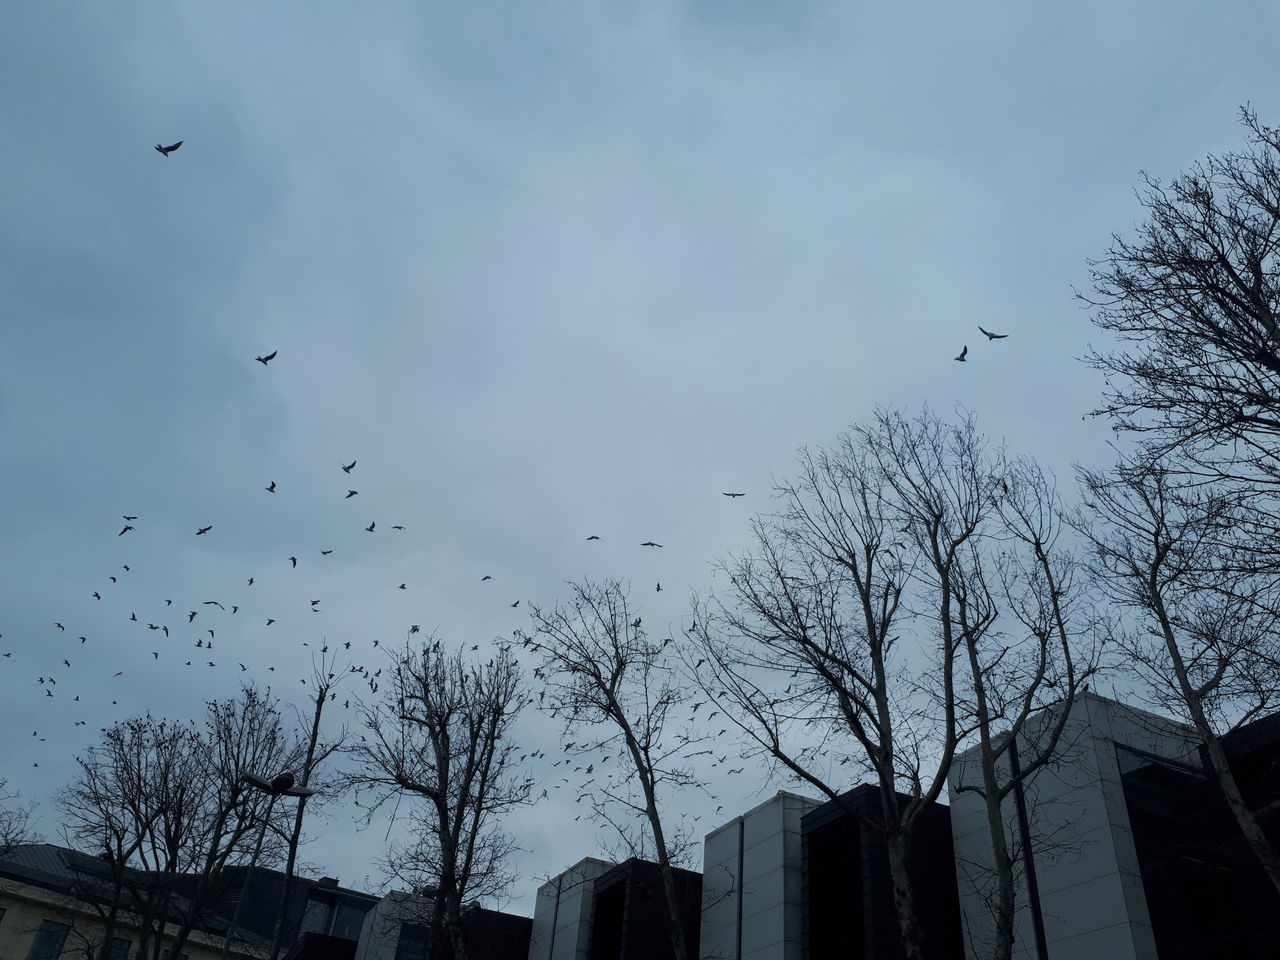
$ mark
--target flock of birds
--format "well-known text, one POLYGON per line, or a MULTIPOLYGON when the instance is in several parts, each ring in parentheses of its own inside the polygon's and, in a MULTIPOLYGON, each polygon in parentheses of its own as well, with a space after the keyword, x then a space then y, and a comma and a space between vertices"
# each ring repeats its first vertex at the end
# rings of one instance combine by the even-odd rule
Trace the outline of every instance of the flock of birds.
MULTIPOLYGON (((226 668, 238 676, 264 667, 269 674, 277 673, 276 663, 251 664, 257 655, 271 649, 259 639, 244 645, 243 630, 233 631, 233 623, 251 620, 259 632, 279 623, 294 612, 270 609, 271 597, 260 583, 261 572, 242 577, 235 596, 189 598, 179 603, 171 597, 154 597, 144 604, 129 600, 123 607, 112 602, 110 591, 119 589, 133 573, 132 564, 124 562, 88 595, 103 606, 104 617, 94 617, 93 626, 69 631, 63 620, 53 621, 52 628, 76 646, 90 644, 98 630, 116 636, 120 629, 134 630, 140 637, 154 637, 155 643, 142 645, 154 662, 176 657, 183 667, 226 668), (233 649, 241 645, 252 652, 230 653, 225 647, 229 640, 233 649), (110 616, 119 616, 119 622, 108 623, 110 616)), ((48 664, 34 679, 53 708, 76 727, 86 726, 87 720, 70 716, 69 704, 85 704, 95 696, 118 708, 120 699, 105 691, 108 681, 125 676, 126 670, 117 670, 108 678, 101 669, 86 677, 77 677, 65 640, 60 646, 41 645, 49 654, 48 664)), ((339 656, 350 656, 351 641, 340 644, 323 642, 312 649, 312 678, 298 677, 299 682, 319 695, 337 699, 336 686, 349 676, 358 676, 376 696, 382 668, 374 670, 357 663, 338 664, 339 656)), ((578 804, 592 799, 592 778, 601 776, 612 756, 577 762, 583 752, 603 745, 571 742, 562 746, 566 754, 550 765, 555 772, 580 774, 583 779, 576 786, 578 804)), ((728 767, 730 753, 707 749, 690 754, 690 758, 709 756, 711 769, 723 767, 727 774, 743 775, 746 766, 728 767)), ((361 494, 350 482, 357 475, 358 460, 337 461, 345 480, 341 500, 350 501, 361 494)), ((127 513, 115 538, 137 533, 143 520, 140 513, 127 513)), ((299 570, 300 554, 296 551, 280 557, 288 572, 299 570)), ((154 149, 166 158, 184 145, 181 139, 169 145, 155 144, 154 149)), ((207 522, 195 526, 194 537, 214 535, 218 525, 207 522)), ((279 358, 279 349, 252 358, 266 368, 279 358)), ((569 777, 550 775, 550 788, 573 787, 569 777)), ((311 599, 304 609, 314 616, 324 612, 320 599, 311 599)), ((283 492, 274 478, 262 488, 266 494, 279 495, 283 492)), ((638 543, 641 548, 663 549, 665 544, 649 539, 638 543)), ((547 757, 544 750, 533 750, 521 757, 535 760, 547 757)), ((421 624, 407 624, 405 638, 421 632, 421 624)), ((722 491, 721 495, 732 500, 746 496, 743 491, 722 491)), ((704 739, 712 741, 728 732, 707 730, 704 739)), ((979 328, 989 341, 1008 337, 979 328)), ((373 535, 379 529, 374 519, 362 530, 373 535)), ((48 742, 37 727, 31 735, 38 742, 48 742)), ((333 548, 317 548, 320 557, 331 557, 333 548)), ((703 703, 694 703, 688 717, 693 720, 703 703)), ((593 533, 585 537, 586 542, 601 542, 601 535, 593 533)), ((968 349, 966 344, 955 361, 966 362, 968 349)), ((391 531, 404 532, 405 524, 390 524, 391 531)), ((348 710, 354 701, 347 695, 342 704, 348 710)), ((397 590, 408 590, 408 580, 398 583, 397 590)), ((485 573, 480 582, 491 582, 494 576, 485 573)), ((514 599, 508 607, 519 608, 521 599, 514 599)), ((655 592, 663 592, 662 582, 656 582, 655 592)), ((372 649, 379 648, 380 640, 373 639, 372 649)), ((0 655, 11 659, 12 649, 0 655)), ((700 719, 710 721, 714 712, 700 719)))

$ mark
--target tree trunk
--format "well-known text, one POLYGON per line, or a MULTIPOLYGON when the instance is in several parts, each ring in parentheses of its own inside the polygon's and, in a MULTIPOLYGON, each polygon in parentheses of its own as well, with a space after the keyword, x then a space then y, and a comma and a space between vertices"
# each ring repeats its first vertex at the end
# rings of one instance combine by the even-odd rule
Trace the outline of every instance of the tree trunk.
POLYGON ((886 836, 895 910, 898 918, 904 953, 908 960, 927 960, 925 949, 925 935, 918 918, 913 888, 909 874, 909 853, 910 837, 895 829, 888 832, 886 836))
POLYGON ((1205 725, 1200 731, 1214 773, 1233 816, 1241 830, 1251 851, 1262 867, 1273 887, 1280 893, 1280 860, 1252 810, 1248 806, 1238 785, 1219 740, 1205 725))

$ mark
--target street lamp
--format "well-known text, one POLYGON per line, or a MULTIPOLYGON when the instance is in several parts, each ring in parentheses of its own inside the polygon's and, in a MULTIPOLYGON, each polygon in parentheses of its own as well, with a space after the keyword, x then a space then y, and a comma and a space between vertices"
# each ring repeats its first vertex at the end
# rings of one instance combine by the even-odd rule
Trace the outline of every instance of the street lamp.
POLYGON ((241 908, 247 892, 248 881, 260 855, 274 803, 281 796, 293 796, 301 799, 314 795, 317 791, 304 787, 295 787, 295 775, 289 771, 284 771, 270 780, 248 771, 241 771, 240 781, 269 796, 269 801, 252 857, 244 878, 224 944, 220 960, 227 960, 233 936, 238 923, 241 908))

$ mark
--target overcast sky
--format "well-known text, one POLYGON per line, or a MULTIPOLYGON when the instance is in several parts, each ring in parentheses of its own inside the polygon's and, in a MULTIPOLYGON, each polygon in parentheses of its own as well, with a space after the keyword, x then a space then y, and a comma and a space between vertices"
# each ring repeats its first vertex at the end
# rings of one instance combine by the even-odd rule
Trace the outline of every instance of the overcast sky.
MULTIPOLYGON (((0 546, 0 690, 1 777, 42 803, 74 773, 73 757, 108 722, 142 712, 190 718, 206 698, 232 696, 245 673, 298 700, 314 644, 351 642, 356 663, 381 664, 371 642, 400 643, 410 623, 487 658, 492 640, 528 623, 526 607, 564 597, 567 578, 623 577, 653 630, 678 630, 692 591, 713 587, 709 563, 745 545, 750 515, 769 510, 772 483, 794 474, 796 448, 826 444, 881 405, 972 409, 985 433, 1043 461, 1069 486, 1071 463, 1105 460, 1108 425, 1081 417, 1096 403, 1099 378, 1076 360, 1098 336, 1072 291, 1087 286, 1087 263, 1141 215, 1132 192, 1141 169, 1167 178, 1204 155, 1244 144, 1236 108, 1251 101, 1264 123, 1280 124, 1275 55, 1280 9, 1271 3, 898 4, 690 2, 109 4, 14 4, 0 33, 0 172, 7 187, 0 222, 0 483, 7 509, 0 546), (216 630, 216 655, 190 648, 206 628, 216 630), (151 146, 185 141, 166 159, 151 146), (976 326, 1010 335, 987 344, 976 326)), ((604 849, 571 797, 553 796, 510 820, 524 850, 512 910, 531 912, 536 879, 604 849)), ((358 834, 347 809, 334 808, 305 857, 346 884, 377 889, 385 823, 358 834)), ((712 778, 719 802, 686 801, 706 831, 777 790, 757 763, 744 776, 712 778)), ((531 749, 556 750, 556 725, 530 716, 522 729, 531 749)), ((56 840, 58 820, 46 801, 39 827, 56 840)))

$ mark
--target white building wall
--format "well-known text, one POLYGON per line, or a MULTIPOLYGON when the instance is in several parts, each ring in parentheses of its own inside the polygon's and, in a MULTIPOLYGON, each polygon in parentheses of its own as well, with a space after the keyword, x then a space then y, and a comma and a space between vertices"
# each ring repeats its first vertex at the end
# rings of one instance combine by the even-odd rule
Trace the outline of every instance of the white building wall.
POLYGON ((702 960, 800 960, 802 941, 801 869, 800 864, 800 821, 803 814, 820 805, 820 801, 781 791, 771 799, 706 835, 704 846, 703 900, 700 936, 702 960), (741 876, 741 955, 738 951, 739 905, 739 872, 741 876), (743 854, 739 870, 739 845, 743 854))
POLYGON ((392 891, 380 900, 365 916, 355 954, 355 960, 394 960, 399 940, 401 922, 429 923, 433 903, 424 898, 400 891, 392 891))
POLYGON ((530 943, 529 960, 587 960, 590 943, 592 901, 595 881, 616 864, 593 858, 585 858, 538 889, 530 943))
MULTIPOLYGON (((1076 701, 1056 752, 1058 759, 1029 778, 1026 795, 1039 896, 1049 954, 1055 960, 1158 960, 1124 798, 1115 743, 1124 744, 1178 762, 1199 765, 1189 731, 1179 723, 1085 692, 1076 701)), ((949 779, 950 806, 966 955, 971 960, 982 960, 991 953, 993 923, 981 890, 990 878, 991 847, 984 802, 976 792, 957 792, 961 784, 982 782, 976 747, 957 756, 949 779)), ((1033 924, 1026 893, 1026 880, 1018 864, 1014 960, 1033 960, 1036 956, 1033 924)), ((1021 760, 1033 755, 1035 739, 1053 718, 1043 714, 1041 724, 1018 739, 1021 760)), ((1011 793, 1002 810, 1010 843, 1017 841, 1016 802, 1011 793)))

